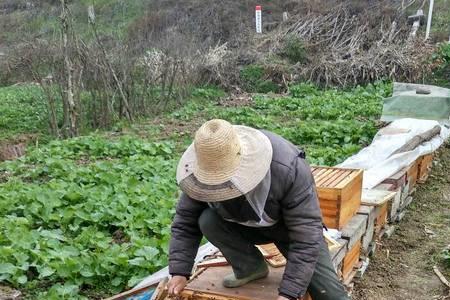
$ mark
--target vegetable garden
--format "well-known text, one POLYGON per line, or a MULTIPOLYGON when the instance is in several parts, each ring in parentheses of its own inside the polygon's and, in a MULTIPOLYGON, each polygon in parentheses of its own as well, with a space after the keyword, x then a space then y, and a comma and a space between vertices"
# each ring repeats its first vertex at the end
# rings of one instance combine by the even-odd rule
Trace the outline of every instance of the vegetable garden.
MULTIPOLYGON (((116 293, 135 284, 144 277, 166 265, 171 222, 178 194, 175 178, 175 168, 181 152, 190 143, 194 128, 187 133, 167 125, 196 123, 213 118, 222 118, 237 124, 243 124, 276 132, 306 150, 308 160, 314 164, 335 165, 368 144, 377 130, 376 121, 381 113, 382 98, 389 96, 392 87, 388 82, 365 86, 349 90, 320 90, 311 85, 303 84, 291 87, 289 97, 272 98, 265 95, 255 96, 253 102, 245 106, 227 107, 218 104, 208 96, 217 94, 216 89, 206 88, 196 91, 202 99, 190 102, 180 109, 159 119, 159 123, 143 124, 131 128, 131 132, 146 129, 138 134, 96 134, 62 141, 54 140, 45 145, 31 147, 25 157, 0 164, 0 279, 22 290, 28 299, 71 299, 98 298, 116 293)), ((4 122, 4 130, 16 130, 8 127, 9 122, 4 122)), ((25 125, 28 121, 23 115, 22 121, 25 125)), ((19 92, 17 101, 24 99, 19 92)))

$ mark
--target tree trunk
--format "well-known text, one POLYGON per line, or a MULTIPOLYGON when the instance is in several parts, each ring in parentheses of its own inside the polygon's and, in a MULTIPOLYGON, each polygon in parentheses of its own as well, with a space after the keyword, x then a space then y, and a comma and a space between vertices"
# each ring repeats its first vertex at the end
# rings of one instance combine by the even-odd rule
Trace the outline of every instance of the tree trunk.
POLYGON ((73 72, 73 67, 72 62, 70 58, 69 39, 69 18, 67 5, 66 0, 61 0, 62 12, 61 16, 62 28, 63 50, 64 56, 64 60, 66 79, 66 87, 65 96, 63 101, 66 101, 67 109, 67 113, 66 120, 68 120, 66 131, 66 136, 70 137, 74 137, 78 134, 77 121, 77 111, 74 99, 73 72))
POLYGON ((392 155, 396 154, 413 150, 418 146, 423 143, 431 140, 435 136, 440 134, 441 128, 438 124, 435 127, 421 134, 415 136, 401 147, 391 154, 392 155))

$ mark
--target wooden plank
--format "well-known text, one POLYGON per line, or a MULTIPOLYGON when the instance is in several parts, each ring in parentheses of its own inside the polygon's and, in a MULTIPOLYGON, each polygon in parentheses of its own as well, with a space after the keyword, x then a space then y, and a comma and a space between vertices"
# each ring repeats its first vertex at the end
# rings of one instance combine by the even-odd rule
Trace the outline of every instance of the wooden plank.
POLYGON ((331 174, 336 170, 330 169, 325 172, 321 174, 321 176, 317 178, 316 184, 317 186, 321 186, 323 182, 327 180, 329 176, 333 175, 331 174))
POLYGON ((267 253, 266 260, 271 266, 276 268, 285 266, 286 265, 286 261, 285 257, 284 257, 276 246, 275 244, 271 243, 272 244, 258 245, 257 246, 263 254, 267 253))
POLYGON ((393 222, 395 222, 401 203, 401 191, 399 188, 396 192, 395 190, 395 195, 393 199, 392 200, 388 202, 388 221, 392 223, 393 222))
POLYGON ((350 182, 346 186, 342 191, 342 194, 340 199, 339 224, 338 228, 339 230, 343 228, 357 212, 361 204, 362 182, 363 179, 362 172, 358 172, 358 176, 356 177, 350 182))
POLYGON ((375 232, 376 236, 380 233, 384 226, 387 222, 388 210, 388 204, 386 201, 386 203, 382 205, 377 207, 376 210, 375 228, 375 232))
POLYGON ((342 266, 342 274, 344 281, 350 275, 353 270, 353 269, 359 261, 361 245, 361 242, 359 242, 354 245, 352 249, 350 249, 344 258, 342 266))
POLYGON ((159 283, 155 290, 153 296, 152 294, 151 300, 161 300, 165 299, 168 295, 168 289, 166 288, 168 281, 168 279, 166 278, 159 283))
POLYGON ((396 189, 405 185, 406 183, 406 178, 407 168, 404 168, 402 169, 393 175, 386 179, 381 183, 384 183, 393 184, 395 189, 396 189))
POLYGON ((415 160, 408 168, 407 174, 407 178, 409 185, 409 194, 414 189, 417 183, 419 168, 419 160, 415 160))
MULTIPOLYGON (((192 290, 187 288, 182 291, 180 296, 175 299, 184 300, 194 300, 192 299, 199 300, 252 300, 252 298, 240 296, 241 295, 225 295, 218 293, 217 293, 210 291, 200 291, 192 290)), ((168 298, 166 299, 170 299, 172 298, 168 298)))
POLYGON ((433 157, 433 153, 422 156, 420 159, 418 170, 418 182, 421 183, 425 182, 432 167, 433 157))
POLYGON ((314 178, 316 181, 317 182, 323 178, 327 176, 328 176, 328 174, 332 173, 334 170, 330 168, 323 169, 323 172, 317 173, 319 174, 314 177, 314 178))
POLYGON ((345 188, 351 181, 355 180, 355 178, 361 177, 362 179, 363 171, 364 170, 361 170, 355 169, 351 174, 339 183, 336 187, 336 188, 341 189, 345 188))
MULTIPOLYGON (((207 269, 194 280, 187 285, 187 290, 204 293, 204 294, 225 297, 229 298, 198 298, 201 299, 251 299, 258 300, 275 299, 278 295, 278 288, 284 272, 284 268, 275 268, 269 267, 270 271, 267 278, 262 279, 251 282, 238 289, 231 289, 223 287, 222 283, 223 277, 232 272, 231 266, 226 266, 224 267, 216 267, 207 269)), ((187 299, 198 299, 196 298, 184 298, 187 299)))
POLYGON ((382 183, 378 185, 373 189, 379 190, 392 191, 396 191, 397 189, 394 184, 386 183, 382 183))
POLYGON ((315 170, 314 177, 315 180, 317 180, 317 179, 320 175, 328 170, 328 169, 320 167, 319 168, 315 170))
POLYGON ((197 264, 197 268, 214 267, 220 266, 224 266, 228 265, 228 261, 224 258, 226 257, 217 257, 219 258, 208 259, 210 260, 205 260, 197 264))
POLYGON ((334 187, 338 184, 348 176, 350 176, 352 171, 348 170, 344 170, 339 176, 335 178, 335 180, 330 183, 329 183, 327 187, 334 187))
POLYGON ((361 200, 361 204, 366 205, 373 206, 377 206, 382 205, 392 199, 397 195, 395 194, 397 193, 383 190, 370 189, 372 190, 363 189, 362 192, 361 200))
POLYGON ((333 187, 328 185, 337 179, 343 172, 343 170, 336 170, 328 176, 327 177, 320 185, 320 186, 325 187, 333 187))
POLYGON ((362 238, 361 245, 362 250, 364 254, 368 255, 370 250, 371 245, 374 240, 375 232, 375 217, 376 219, 375 208, 377 207, 371 206, 362 205, 358 211, 358 214, 365 215, 367 216, 367 227, 365 232, 362 238))
POLYGON ((341 245, 340 248, 336 248, 330 251, 330 257, 331 255, 333 265, 337 273, 339 270, 340 272, 339 267, 348 251, 347 249, 347 245, 348 241, 343 239, 339 239, 337 242, 341 245))

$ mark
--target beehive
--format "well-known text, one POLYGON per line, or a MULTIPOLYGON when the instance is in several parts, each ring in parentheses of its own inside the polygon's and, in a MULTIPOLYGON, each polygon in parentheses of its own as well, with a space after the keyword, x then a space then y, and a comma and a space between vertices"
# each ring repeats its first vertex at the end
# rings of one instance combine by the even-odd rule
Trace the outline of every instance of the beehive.
POLYGON ((433 158, 433 154, 427 154, 429 155, 425 155, 419 158, 418 174, 417 178, 419 183, 420 182, 425 182, 428 176, 428 174, 432 166, 433 158))
POLYGON ((375 234, 378 235, 379 235, 382 230, 387 223, 388 215, 388 202, 384 203, 384 204, 377 207, 376 208, 375 230, 375 234))
POLYGON ((411 164, 408 168, 407 173, 407 178, 409 186, 409 191, 407 192, 411 192, 415 187, 417 183, 419 170, 420 159, 418 159, 412 163, 411 164))
POLYGON ((361 241, 359 241, 349 250, 344 258, 342 265, 342 273, 343 281, 347 281, 352 274, 354 267, 358 264, 360 256, 361 248, 361 241))
POLYGON ((328 167, 312 167, 312 172, 316 183, 317 191, 324 222, 326 226, 330 228, 341 229, 348 223, 352 216, 356 214, 360 206, 361 201, 362 187, 363 171, 358 169, 348 169, 328 167))

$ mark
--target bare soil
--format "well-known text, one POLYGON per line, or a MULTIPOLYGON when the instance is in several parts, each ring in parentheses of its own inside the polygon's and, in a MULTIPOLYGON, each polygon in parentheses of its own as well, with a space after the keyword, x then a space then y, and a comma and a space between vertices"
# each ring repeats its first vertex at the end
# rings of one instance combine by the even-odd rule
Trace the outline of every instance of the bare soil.
POLYGON ((376 254, 371 260, 368 268, 362 279, 356 280, 352 299, 363 300, 389 300, 394 299, 411 300, 450 299, 449 290, 441 282, 433 271, 433 266, 437 266, 447 279, 450 280, 450 265, 444 266, 442 252, 450 243, 450 145, 446 145, 436 156, 431 174, 426 183, 419 186, 414 196, 414 201, 409 208, 406 216, 397 226, 395 233, 388 239, 381 240, 378 245, 376 254))

